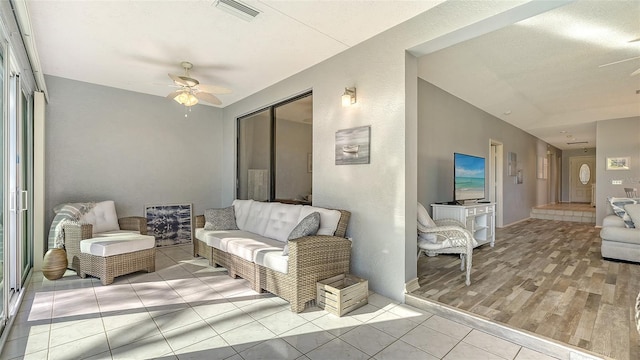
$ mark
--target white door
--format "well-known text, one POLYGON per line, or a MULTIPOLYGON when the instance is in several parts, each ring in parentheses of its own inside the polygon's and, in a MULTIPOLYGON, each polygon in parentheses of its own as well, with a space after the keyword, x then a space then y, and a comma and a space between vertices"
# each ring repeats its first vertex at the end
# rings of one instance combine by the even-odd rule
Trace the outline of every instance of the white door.
POLYGON ((503 194, 502 190, 503 186, 503 163, 502 159, 503 153, 503 144, 492 139, 490 145, 489 170, 489 195, 488 199, 492 202, 496 204, 495 211, 496 227, 503 227, 503 203, 502 198, 503 194))
POLYGON ((595 156, 578 156, 569 158, 570 166, 569 180, 570 182, 570 202, 583 203, 591 203, 591 192, 592 184, 595 183, 595 156))

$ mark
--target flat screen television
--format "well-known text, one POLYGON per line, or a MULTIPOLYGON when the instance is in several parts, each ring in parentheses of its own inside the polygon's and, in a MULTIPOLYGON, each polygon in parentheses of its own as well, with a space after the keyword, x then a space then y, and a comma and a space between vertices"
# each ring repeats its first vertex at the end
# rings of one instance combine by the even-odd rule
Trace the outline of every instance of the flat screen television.
POLYGON ((468 200, 477 200, 485 198, 485 159, 481 157, 458 153, 454 153, 454 202, 459 203, 468 200))

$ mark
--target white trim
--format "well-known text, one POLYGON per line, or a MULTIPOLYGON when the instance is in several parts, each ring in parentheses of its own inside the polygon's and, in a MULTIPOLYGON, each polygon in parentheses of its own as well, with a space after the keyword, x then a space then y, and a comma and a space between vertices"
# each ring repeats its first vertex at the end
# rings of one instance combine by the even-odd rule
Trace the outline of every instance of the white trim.
POLYGON ((33 113, 33 187, 32 191, 33 201, 33 264, 35 272, 41 270, 43 258, 47 241, 47 228, 45 225, 45 170, 46 166, 45 147, 45 95, 41 92, 34 92, 33 99, 34 108, 33 113))

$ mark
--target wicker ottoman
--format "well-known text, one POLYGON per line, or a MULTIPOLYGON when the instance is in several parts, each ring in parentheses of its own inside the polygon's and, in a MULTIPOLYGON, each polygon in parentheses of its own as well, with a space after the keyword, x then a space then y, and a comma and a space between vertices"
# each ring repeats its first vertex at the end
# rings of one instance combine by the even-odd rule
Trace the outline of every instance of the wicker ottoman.
POLYGON ((151 272, 155 271, 155 239, 153 236, 136 234, 123 234, 118 236, 100 237, 82 240, 80 243, 80 277, 84 278, 88 275, 100 278, 103 285, 107 285, 112 283, 115 277, 139 271, 144 271, 151 272))

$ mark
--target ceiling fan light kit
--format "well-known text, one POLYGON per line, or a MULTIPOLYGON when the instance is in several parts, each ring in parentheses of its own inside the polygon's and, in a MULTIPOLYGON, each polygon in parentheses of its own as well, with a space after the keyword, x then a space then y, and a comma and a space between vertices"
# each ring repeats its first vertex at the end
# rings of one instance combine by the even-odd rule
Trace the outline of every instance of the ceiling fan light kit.
POLYGON ((193 94, 185 92, 181 92, 181 93, 174 97, 174 100, 180 104, 189 107, 197 104, 198 100, 193 94))
POLYGON ((231 90, 223 87, 200 84, 200 82, 190 76, 190 71, 193 67, 192 63, 185 61, 180 64, 185 71, 184 75, 177 75, 169 73, 168 75, 173 81, 175 86, 180 87, 177 91, 170 93, 167 97, 187 107, 190 107, 197 104, 202 101, 216 105, 220 105, 223 103, 212 93, 225 94, 230 93, 231 90))

